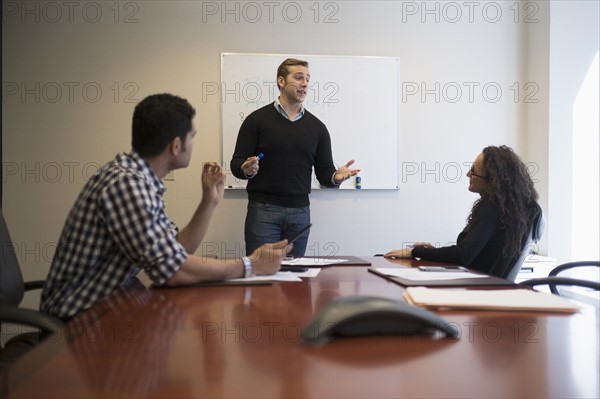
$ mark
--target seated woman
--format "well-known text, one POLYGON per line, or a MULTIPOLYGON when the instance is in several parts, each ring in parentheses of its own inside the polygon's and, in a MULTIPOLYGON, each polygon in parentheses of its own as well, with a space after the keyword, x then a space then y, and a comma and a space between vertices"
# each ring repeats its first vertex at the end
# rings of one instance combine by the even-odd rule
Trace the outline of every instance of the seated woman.
POLYGON ((486 148, 477 157, 467 175, 469 179, 469 191, 480 194, 480 198, 474 203, 465 228, 458 236, 456 245, 436 248, 429 243, 417 242, 413 248, 393 250, 383 256, 390 257, 408 258, 413 257, 434 261, 458 264, 495 276, 506 278, 515 262, 519 257, 527 241, 534 218, 537 214, 538 208, 536 203, 538 196, 526 167, 512 149, 506 146, 491 146, 486 148))

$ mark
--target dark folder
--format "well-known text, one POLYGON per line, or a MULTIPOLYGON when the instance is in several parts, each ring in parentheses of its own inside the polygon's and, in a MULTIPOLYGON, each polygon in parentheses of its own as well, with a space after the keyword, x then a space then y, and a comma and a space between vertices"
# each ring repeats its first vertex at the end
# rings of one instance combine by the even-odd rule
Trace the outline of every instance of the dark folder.
POLYGON ((369 271, 391 281, 404 286, 418 286, 441 287, 457 287, 464 286, 462 287, 485 286, 515 286, 515 283, 495 276, 489 276, 478 278, 452 279, 453 280, 435 280, 435 273, 431 273, 432 280, 421 280, 417 281, 399 277, 387 275, 380 271, 376 268, 370 267, 369 271))

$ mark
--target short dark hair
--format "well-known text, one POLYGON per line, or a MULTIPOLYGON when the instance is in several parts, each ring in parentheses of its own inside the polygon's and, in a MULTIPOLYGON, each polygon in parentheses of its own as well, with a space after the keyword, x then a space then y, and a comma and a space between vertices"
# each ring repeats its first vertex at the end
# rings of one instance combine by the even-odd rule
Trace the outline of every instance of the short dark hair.
POLYGON ((293 58, 288 58, 281 63, 277 70, 277 75, 276 79, 277 79, 281 76, 285 79, 290 72, 289 69, 292 66, 303 66, 308 68, 310 64, 306 61, 293 58))
POLYGON ((179 137, 183 142, 187 134, 192 128, 192 120, 195 115, 195 109, 190 105, 188 101, 180 97, 169 94, 155 94, 145 98, 135 107, 132 124, 132 148, 143 157, 153 157, 160 154, 174 138, 179 137))

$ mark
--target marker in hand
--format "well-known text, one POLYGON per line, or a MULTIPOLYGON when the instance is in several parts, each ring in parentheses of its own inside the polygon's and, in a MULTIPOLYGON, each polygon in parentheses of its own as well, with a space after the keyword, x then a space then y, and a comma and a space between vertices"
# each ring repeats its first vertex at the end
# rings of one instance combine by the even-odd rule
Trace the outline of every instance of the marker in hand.
POLYGON ((259 167, 259 161, 264 157, 264 153, 260 153, 256 156, 246 158, 248 159, 242 164, 241 168, 243 172, 246 176, 247 178, 251 178, 257 174, 259 167))

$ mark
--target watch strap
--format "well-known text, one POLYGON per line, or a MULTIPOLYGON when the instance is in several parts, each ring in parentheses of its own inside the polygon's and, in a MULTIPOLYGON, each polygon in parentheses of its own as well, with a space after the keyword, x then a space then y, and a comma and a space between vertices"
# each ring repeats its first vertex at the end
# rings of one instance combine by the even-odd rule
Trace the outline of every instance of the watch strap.
POLYGON ((248 257, 244 256, 242 259, 244 266, 244 278, 247 278, 252 276, 252 265, 250 260, 248 257))

